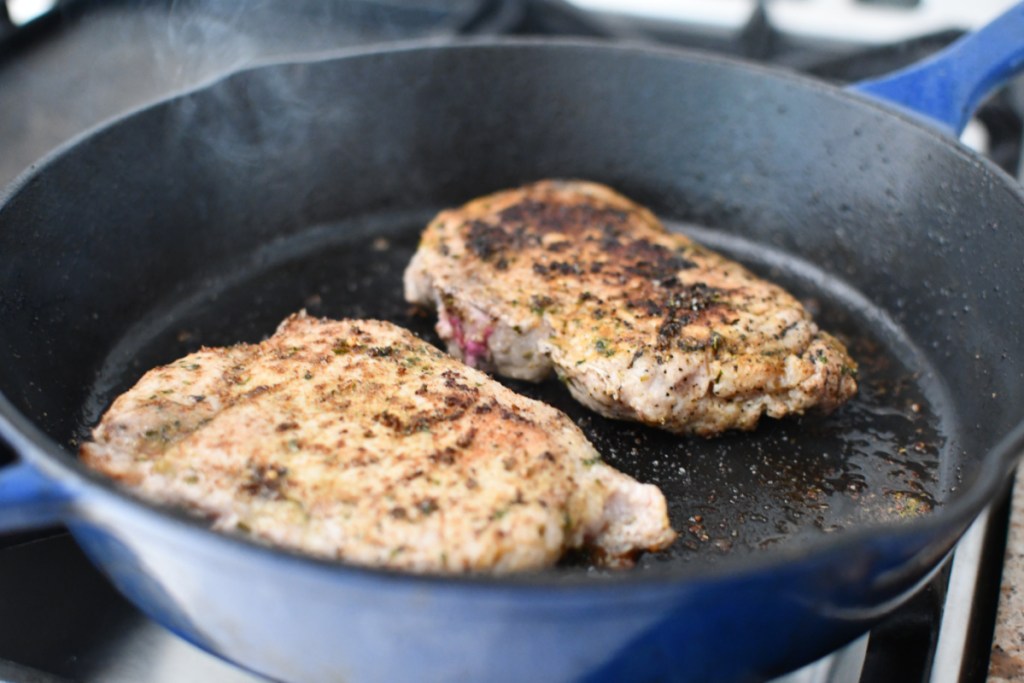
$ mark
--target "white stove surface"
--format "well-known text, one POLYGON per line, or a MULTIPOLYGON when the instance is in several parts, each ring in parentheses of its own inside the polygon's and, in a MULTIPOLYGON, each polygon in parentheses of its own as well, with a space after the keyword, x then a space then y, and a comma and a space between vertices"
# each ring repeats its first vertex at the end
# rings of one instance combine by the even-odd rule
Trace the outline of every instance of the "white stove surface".
MULTIPOLYGON (((773 26, 785 33, 805 37, 873 44, 883 44, 949 29, 969 30, 980 27, 1013 5, 1017 0, 918 0, 916 6, 908 7, 861 0, 768 0, 765 5, 773 26)), ((734 30, 744 25, 758 3, 754 0, 570 0, 579 8, 593 11, 629 15, 650 19, 686 23, 724 30, 734 30)))

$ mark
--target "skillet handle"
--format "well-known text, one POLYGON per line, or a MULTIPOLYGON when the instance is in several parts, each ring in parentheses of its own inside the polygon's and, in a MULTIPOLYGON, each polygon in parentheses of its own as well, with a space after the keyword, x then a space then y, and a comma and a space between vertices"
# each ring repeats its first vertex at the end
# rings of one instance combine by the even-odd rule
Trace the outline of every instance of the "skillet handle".
POLYGON ((38 472, 35 468, 22 461, 7 466, 0 470, 0 533, 48 526, 61 522, 73 499, 70 492, 38 472))
POLYGON ((918 63, 883 77, 854 84, 848 89, 878 99, 917 116, 950 135, 958 136, 984 98, 994 89, 1024 68, 1024 2, 1016 5, 980 30, 964 36, 940 52, 918 63))

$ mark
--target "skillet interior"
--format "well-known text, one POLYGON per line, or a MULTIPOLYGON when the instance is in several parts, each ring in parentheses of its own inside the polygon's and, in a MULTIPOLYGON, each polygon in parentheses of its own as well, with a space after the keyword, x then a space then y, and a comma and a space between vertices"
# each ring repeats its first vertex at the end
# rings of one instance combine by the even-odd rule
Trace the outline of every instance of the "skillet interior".
POLYGON ((399 275, 430 212, 488 191, 543 177, 583 177, 607 183, 670 219, 716 229, 688 228, 819 305, 822 325, 846 335, 863 367, 861 397, 837 417, 766 424, 755 433, 708 441, 684 440, 586 415, 555 385, 516 387, 562 407, 580 422, 613 464, 666 489, 681 542, 653 562, 710 562, 823 537, 825 531, 859 526, 958 495, 977 477, 994 442, 1018 421, 1022 402, 1021 328, 1008 293, 1021 290, 1020 197, 973 160, 924 131, 797 79, 773 78, 723 62, 637 51, 632 59, 577 45, 518 51, 495 47, 467 61, 455 50, 367 55, 338 68, 329 61, 270 67, 242 74, 144 112, 80 142, 22 185, 0 213, 3 340, 5 356, 18 360, 0 367, 0 387, 16 407, 69 449, 110 400, 149 367, 201 345, 257 340, 285 315, 303 305, 319 315, 380 315, 429 334, 429 320, 410 316, 400 300, 399 275))
MULTIPOLYGON (((704 242, 724 250, 801 295, 817 312, 821 323, 846 338, 861 366, 859 396, 838 414, 777 422, 768 420, 756 431, 714 439, 684 438, 637 425, 601 418, 578 405, 555 379, 539 384, 505 381, 517 391, 557 406, 572 416, 611 464, 643 481, 656 482, 669 498, 672 523, 682 537, 669 551, 644 557, 644 563, 705 561, 818 539, 824 534, 928 514, 958 480, 948 446, 955 441, 955 421, 942 388, 920 354, 885 315, 821 271, 789 255, 697 226, 676 226, 704 242)), ((385 214, 373 219, 317 226, 227 264, 223 273, 195 284, 191 290, 159 303, 123 337, 105 361, 82 412, 77 438, 84 438, 111 401, 149 368, 200 348, 264 339, 285 316, 301 308, 327 317, 384 318, 404 326, 443 348, 433 329, 434 316, 404 304, 400 280, 430 213, 385 214)), ((569 558, 562 569, 586 566, 582 558, 569 558)))

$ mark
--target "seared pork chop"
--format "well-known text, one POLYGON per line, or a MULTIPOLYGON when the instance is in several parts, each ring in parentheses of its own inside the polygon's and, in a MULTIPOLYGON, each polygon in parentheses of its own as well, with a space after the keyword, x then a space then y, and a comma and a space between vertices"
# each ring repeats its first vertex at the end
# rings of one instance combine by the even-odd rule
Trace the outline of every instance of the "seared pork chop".
POLYGON ((441 212, 427 227, 404 278, 406 300, 438 309, 437 330, 453 354, 471 365, 511 377, 539 381, 554 371, 578 401, 608 417, 634 420, 675 432, 713 435, 729 428, 752 429, 763 413, 775 418, 816 408, 829 412, 856 393, 856 365, 838 340, 819 329, 799 301, 779 287, 755 276, 742 266, 664 228, 652 213, 604 186, 583 181, 544 181, 473 200, 460 208, 441 212))
POLYGON ((552 565, 568 549, 587 546, 614 564, 642 550, 664 548, 676 537, 668 523, 665 499, 657 487, 641 484, 605 464, 577 427, 558 410, 518 395, 394 325, 377 321, 329 321, 300 313, 285 320, 274 335, 261 343, 205 349, 152 371, 114 402, 81 450, 83 461, 151 501, 185 507, 209 518, 216 529, 241 532, 274 545, 366 565, 443 572, 527 570, 552 565))

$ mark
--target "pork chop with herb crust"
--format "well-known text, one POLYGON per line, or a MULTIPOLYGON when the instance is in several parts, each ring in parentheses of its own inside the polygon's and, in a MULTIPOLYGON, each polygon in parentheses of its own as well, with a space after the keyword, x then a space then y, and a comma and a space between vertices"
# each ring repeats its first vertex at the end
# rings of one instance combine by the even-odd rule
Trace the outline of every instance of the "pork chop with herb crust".
POLYGON ((731 428, 752 429, 763 413, 775 418, 816 408, 828 413, 856 393, 856 365, 838 339, 819 329, 801 303, 778 286, 757 277, 740 265, 664 228, 652 213, 604 186, 583 181, 544 181, 473 200, 460 208, 441 212, 428 226, 404 277, 406 300, 438 309, 437 330, 452 354, 471 365, 514 378, 539 381, 554 371, 576 399, 604 416, 633 420, 675 432, 712 435, 731 428))
POLYGON ((570 419, 553 408, 518 395, 389 322, 319 320, 302 313, 287 318, 272 337, 260 343, 205 349, 152 371, 114 402, 81 450, 83 461, 150 501, 184 507, 210 519, 215 529, 244 533, 269 544, 366 565, 435 572, 509 571, 549 567, 568 549, 587 547, 610 564, 623 563, 639 551, 664 548, 676 537, 668 523, 665 499, 656 487, 639 483, 607 465, 570 419))

